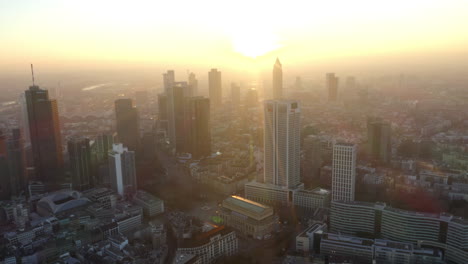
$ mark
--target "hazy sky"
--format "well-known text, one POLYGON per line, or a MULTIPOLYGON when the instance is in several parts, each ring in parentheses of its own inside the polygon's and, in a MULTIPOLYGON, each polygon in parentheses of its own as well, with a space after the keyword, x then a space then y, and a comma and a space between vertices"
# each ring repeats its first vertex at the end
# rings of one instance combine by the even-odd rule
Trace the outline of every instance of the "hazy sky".
POLYGON ((291 64, 301 64, 346 58, 389 58, 400 55, 410 58, 433 56, 459 58, 468 51, 468 0, 352 0, 305 1, 239 0, 226 1, 218 0, 130 0, 126 1, 112 0, 0 0, 0 71, 22 69, 31 62, 49 69, 76 66, 93 67, 127 64, 132 65, 146 64, 168 66, 183 65, 188 68, 192 66, 241 68, 272 64, 272 58, 277 56, 291 64))

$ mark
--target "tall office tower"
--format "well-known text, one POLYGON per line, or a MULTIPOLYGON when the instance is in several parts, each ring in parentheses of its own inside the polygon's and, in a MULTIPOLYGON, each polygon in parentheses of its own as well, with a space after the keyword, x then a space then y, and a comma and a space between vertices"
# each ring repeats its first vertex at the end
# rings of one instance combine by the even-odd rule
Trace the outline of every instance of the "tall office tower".
POLYGON ((199 159, 202 157, 210 156, 211 152, 211 138, 210 115, 210 99, 202 97, 192 97, 187 100, 186 114, 187 114, 186 118, 188 126, 187 129, 189 134, 188 145, 189 151, 194 159, 199 159))
POLYGON ((140 137, 139 132, 139 121, 138 112, 136 108, 132 105, 132 99, 119 99, 115 101, 116 125, 117 134, 119 142, 122 143, 132 150, 138 149, 140 137))
POLYGON ((240 90, 240 86, 235 83, 231 83, 231 101, 234 107, 236 107, 240 105, 240 101, 241 95, 240 90))
POLYGON ((390 124, 381 120, 377 118, 371 118, 369 117, 367 121, 368 146, 370 155, 374 159, 387 164, 390 160, 391 154, 391 128, 390 124))
POLYGON ((7 147, 6 149, 7 143, 6 136, 0 129, 0 200, 5 200, 10 199, 11 193, 10 173, 8 165, 7 154, 7 147))
POLYGON ((95 141, 96 161, 96 162, 100 164, 103 163, 107 163, 108 159, 108 152, 111 150, 114 143, 114 138, 115 136, 111 134, 101 134, 99 135, 98 135, 95 141))
POLYGON ((293 188, 300 184, 300 142, 301 122, 300 118, 301 112, 298 102, 293 100, 269 100, 264 103, 264 157, 265 166, 264 171, 264 181, 271 184, 293 188))
POLYGON ((59 120, 57 105, 57 100, 49 100, 48 91, 39 88, 39 86, 31 85, 25 94, 27 105, 29 126, 32 149, 33 161, 35 169, 36 179, 45 182, 53 182, 60 181, 63 173, 63 158, 59 120))
POLYGON ((136 176, 135 161, 135 155, 134 151, 130 151, 121 144, 113 144, 113 148, 109 153, 109 172, 110 182, 113 189, 121 195, 131 192, 135 192, 137 188, 136 176))
POLYGON ((355 193, 356 164, 357 149, 356 145, 347 143, 336 143, 333 147, 332 170, 332 200, 334 201, 338 200, 343 201, 354 201, 355 193))
POLYGON ((297 76, 295 82, 295 89, 298 90, 302 90, 303 86, 302 82, 302 78, 299 76, 297 76))
POLYGON ((136 107, 141 109, 142 108, 147 108, 148 106, 149 98, 149 94, 147 90, 141 90, 135 92, 135 97, 136 107))
POLYGON ((8 160, 8 164, 10 172, 10 179, 12 191, 12 194, 16 195, 20 195, 21 193, 26 191, 27 186, 26 171, 26 161, 23 140, 20 129, 13 129, 11 137, 8 141, 7 152, 8 160))
POLYGON ((211 104, 212 108, 216 108, 222 105, 222 89, 221 72, 216 69, 210 69, 212 70, 208 73, 209 85, 209 97, 211 104))
POLYGON ((168 111, 167 100, 167 95, 165 94, 159 94, 158 97, 158 120, 167 120, 168 111))
POLYGON ((336 74, 332 73, 327 73, 326 76, 326 85, 328 92, 328 101, 331 102, 336 102, 338 98, 338 86, 339 78, 334 75, 336 74))
POLYGON ((186 137, 185 124, 185 100, 187 92, 188 87, 187 82, 175 82, 172 87, 168 89, 168 98, 167 103, 168 109, 167 113, 168 117, 168 129, 169 139, 171 144, 175 149, 177 153, 186 152, 186 148, 185 141, 186 137))
POLYGON ((198 81, 196 78, 195 74, 193 72, 189 74, 188 80, 188 84, 189 88, 188 95, 190 97, 199 95, 198 94, 198 81))
POLYGON ((280 62, 278 58, 277 58, 275 63, 273 67, 273 99, 281 99, 283 96, 283 78, 282 65, 280 62))
POLYGON ((91 166, 91 152, 90 143, 89 139, 85 138, 74 138, 68 141, 68 149, 72 179, 73 189, 83 191, 88 189, 92 187, 92 182, 93 180, 91 166))
POLYGON ((348 76, 346 80, 346 90, 351 91, 355 90, 357 87, 356 78, 353 76, 348 76))
POLYGON ((258 105, 258 92, 256 89, 250 88, 252 89, 248 89, 245 96, 245 105, 248 107, 257 107, 258 105))
POLYGON ((163 75, 163 78, 164 92, 167 94, 169 88, 171 88, 175 81, 175 74, 173 70, 168 70, 166 74, 165 72, 163 75))
POLYGON ((21 118, 20 116, 21 124, 21 132, 24 144, 24 146, 29 146, 31 145, 30 134, 29 122, 28 115, 28 110, 26 98, 26 94, 22 92, 19 99, 19 103, 21 108, 21 118))

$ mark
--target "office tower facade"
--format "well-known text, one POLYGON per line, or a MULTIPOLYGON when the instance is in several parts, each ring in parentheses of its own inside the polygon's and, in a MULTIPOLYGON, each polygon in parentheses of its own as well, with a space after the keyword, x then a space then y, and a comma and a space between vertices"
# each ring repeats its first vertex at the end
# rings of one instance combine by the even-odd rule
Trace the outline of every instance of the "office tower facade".
POLYGON ((110 182, 113 189, 115 191, 122 195, 126 193, 136 191, 137 187, 136 175, 135 162, 135 155, 134 151, 130 151, 120 143, 118 144, 113 144, 113 148, 109 153, 109 170, 110 182))
POLYGON ((49 100, 48 91, 41 89, 37 86, 33 85, 25 93, 27 108, 33 159, 34 166, 37 179, 46 182, 61 180, 63 172, 63 158, 59 120, 57 104, 56 100, 49 100))
POLYGON ((171 88, 175 81, 175 72, 172 70, 168 70, 167 72, 163 74, 163 81, 164 89, 165 93, 167 93, 169 88, 171 88))
POLYGON ((241 94, 240 90, 240 86, 235 83, 231 83, 231 100, 232 104, 234 107, 238 107, 240 104, 241 94))
POLYGON ((391 128, 390 124, 379 119, 369 117, 367 121, 367 125, 368 143, 369 153, 373 159, 381 162, 386 163, 390 162, 391 154, 391 128))
POLYGON ((139 132, 139 118, 137 108, 133 106, 132 99, 119 99, 115 101, 116 127, 117 135, 119 141, 132 150, 138 149, 140 137, 139 132))
POLYGON ((159 94, 158 97, 158 120, 167 120, 168 112, 167 99, 167 95, 165 94, 159 94))
POLYGON ((215 108, 221 106, 222 102, 222 89, 221 72, 216 69, 210 69, 212 70, 208 73, 209 85, 209 97, 212 107, 215 108))
POLYGON ((86 138, 74 138, 68 141, 68 151, 70 163, 70 167, 72 176, 73 189, 83 191, 88 189, 92 187, 93 177, 92 178, 91 159, 91 153, 90 140, 86 138))
POLYGON ((23 138, 24 146, 29 146, 31 145, 30 134, 29 122, 28 115, 28 108, 27 104, 26 95, 25 93, 21 93, 19 100, 19 102, 21 109, 21 116, 20 118, 21 122, 21 126, 20 126, 22 138, 23 138))
POLYGON ((338 90, 339 78, 335 76, 335 73, 327 73, 326 76, 326 85, 328 93, 328 101, 331 102, 336 102, 338 99, 338 90))
POLYGON ((173 147, 177 153, 186 152, 186 146, 185 142, 187 138, 185 128, 186 125, 185 120, 185 101, 187 93, 188 87, 187 82, 174 82, 172 87, 168 89, 167 100, 168 111, 167 112, 168 128, 168 132, 170 143, 173 147))
POLYGON ((301 111, 298 102, 293 100, 269 100, 264 102, 264 160, 265 164, 264 173, 264 179, 265 183, 293 188, 300 184, 300 142, 301 120, 300 121, 301 111))
POLYGON ((246 106, 249 107, 257 107, 258 105, 258 91, 255 89, 248 89, 245 96, 245 101, 244 101, 246 106))
POLYGON ((197 96, 198 94, 198 79, 197 81, 196 76, 193 72, 189 74, 188 81, 188 85, 189 89, 188 94, 189 97, 197 96))
POLYGON ((108 157, 108 152, 111 150, 115 140, 115 135, 109 134, 101 134, 96 137, 94 144, 95 144, 96 158, 97 163, 101 164, 102 163, 107 163, 108 157))
POLYGON ((10 173, 8 165, 7 154, 7 138, 5 134, 4 134, 2 130, 0 130, 0 200, 5 200, 10 199, 11 193, 10 173))
POLYGON ((278 57, 273 67, 273 83, 272 81, 273 87, 273 99, 281 99, 283 96, 283 78, 282 65, 279 60, 278 57))
POLYGON ((24 147, 24 141, 20 129, 13 129, 12 134, 8 141, 7 150, 8 163, 10 175, 11 191, 13 195, 19 195, 23 192, 25 192, 27 187, 26 170, 26 161, 24 147))
POLYGON ((336 143, 333 147, 332 170, 332 201, 354 201, 355 193, 356 164, 357 149, 356 145, 347 143, 336 143))
POLYGON ((189 151, 192 155, 192 158, 197 159, 211 155, 211 138, 210 115, 210 99, 202 97, 192 97, 187 100, 186 118, 188 127, 187 126, 187 130, 189 135, 189 139, 187 140, 189 151))

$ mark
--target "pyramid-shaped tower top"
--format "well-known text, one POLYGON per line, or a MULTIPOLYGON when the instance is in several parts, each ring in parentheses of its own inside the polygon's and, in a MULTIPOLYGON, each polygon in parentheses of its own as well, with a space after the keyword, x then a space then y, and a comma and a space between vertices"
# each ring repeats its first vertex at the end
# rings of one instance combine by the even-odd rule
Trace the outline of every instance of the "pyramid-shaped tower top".
POLYGON ((277 58, 275 64, 276 65, 282 66, 281 65, 281 63, 278 57, 277 58))

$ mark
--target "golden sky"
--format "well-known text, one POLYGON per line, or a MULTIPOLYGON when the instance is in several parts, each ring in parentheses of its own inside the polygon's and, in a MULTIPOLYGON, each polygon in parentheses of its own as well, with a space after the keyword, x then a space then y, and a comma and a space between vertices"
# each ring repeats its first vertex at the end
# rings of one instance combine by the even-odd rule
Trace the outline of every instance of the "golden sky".
POLYGON ((78 1, 54 0, 0 0, 0 68, 12 69, 32 62, 48 67, 72 64, 80 65, 133 64, 177 65, 219 67, 227 65, 234 67, 244 67, 254 61, 258 65, 263 58, 268 58, 268 65, 272 64, 271 57, 279 56, 290 63, 305 63, 345 57, 392 56, 396 54, 412 54, 466 52, 468 48, 468 0, 353 0, 304 1, 240 0, 225 1, 221 0, 165 0, 82 0, 78 1))

